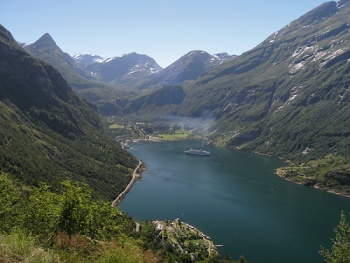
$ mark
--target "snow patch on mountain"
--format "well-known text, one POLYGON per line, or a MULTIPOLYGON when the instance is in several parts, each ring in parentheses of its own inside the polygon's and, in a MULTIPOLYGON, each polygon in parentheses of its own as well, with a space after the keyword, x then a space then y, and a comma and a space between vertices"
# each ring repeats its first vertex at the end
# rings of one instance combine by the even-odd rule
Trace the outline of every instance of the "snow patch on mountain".
POLYGON ((100 60, 103 60, 103 58, 97 55, 87 54, 83 54, 79 53, 71 57, 77 62, 77 63, 86 65, 89 64, 96 62, 100 60))
POLYGON ((128 75, 131 75, 140 72, 144 72, 150 74, 155 74, 161 71, 162 69, 159 67, 154 67, 156 66, 148 62, 144 61, 140 61, 140 62, 132 67, 129 71, 128 75))
POLYGON ((116 57, 106 58, 102 58, 95 61, 95 62, 100 63, 107 63, 119 57, 117 55, 116 57))

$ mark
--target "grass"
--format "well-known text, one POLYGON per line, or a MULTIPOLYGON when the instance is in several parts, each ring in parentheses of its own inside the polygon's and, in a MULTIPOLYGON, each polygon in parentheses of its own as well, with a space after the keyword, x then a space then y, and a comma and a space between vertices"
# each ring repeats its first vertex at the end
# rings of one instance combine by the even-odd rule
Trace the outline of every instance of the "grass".
POLYGON ((127 128, 125 125, 121 125, 116 123, 111 125, 110 124, 109 129, 126 129, 124 128, 128 129, 127 128))
POLYGON ((118 136, 131 137, 128 139, 139 138, 145 138, 149 136, 157 140, 165 141, 182 140, 190 138, 194 138, 199 137, 194 135, 194 130, 188 130, 183 127, 183 125, 177 125, 176 129, 173 124, 166 127, 162 125, 154 124, 144 124, 134 125, 128 124, 126 125, 117 123, 113 120, 109 120, 110 123, 109 128, 111 130, 116 134, 118 131, 118 136))
POLYGON ((162 140, 170 141, 173 140, 186 139, 190 136, 189 135, 188 133, 175 133, 171 134, 167 133, 161 133, 163 134, 159 134, 158 137, 162 140))
POLYGON ((99 245, 94 245, 94 249, 90 248, 88 252, 84 251, 81 247, 82 245, 86 246, 85 238, 83 236, 76 238, 73 236, 71 240, 66 245, 62 246, 62 236, 59 236, 60 242, 55 244, 55 250, 44 248, 37 244, 36 239, 31 235, 21 230, 14 230, 11 234, 5 235, 0 235, 0 262, 13 263, 17 262, 34 263, 54 263, 71 262, 69 263, 79 262, 126 263, 140 263, 145 262, 150 263, 157 262, 161 262, 159 257, 150 251, 143 251, 141 247, 132 239, 126 239, 122 241, 111 240, 110 242, 103 242, 99 245))
POLYGON ((7 235, 0 236, 0 262, 16 262, 37 263, 56 262, 60 262, 59 257, 49 250, 45 250, 38 246, 35 241, 35 238, 21 230, 14 230, 11 234, 7 235))

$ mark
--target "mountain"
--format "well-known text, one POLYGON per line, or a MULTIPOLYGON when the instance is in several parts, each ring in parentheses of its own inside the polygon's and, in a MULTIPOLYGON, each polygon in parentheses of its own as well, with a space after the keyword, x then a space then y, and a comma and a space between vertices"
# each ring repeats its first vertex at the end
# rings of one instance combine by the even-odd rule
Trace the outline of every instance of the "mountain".
POLYGON ((83 89, 99 87, 105 87, 106 83, 110 83, 118 85, 119 84, 118 80, 123 79, 130 78, 138 80, 139 79, 143 80, 151 75, 163 70, 155 61, 155 60, 146 55, 142 55, 135 53, 126 54, 120 57, 116 57, 105 59, 97 55, 79 54, 72 57, 68 54, 62 51, 50 35, 46 33, 34 43, 29 45, 21 43, 21 45, 26 51, 52 65, 64 76, 70 85, 77 89, 83 89))
POLYGON ((89 81, 94 80, 94 76, 89 72, 85 70, 81 67, 77 66, 73 58, 68 54, 64 52, 58 47, 56 43, 50 35, 46 33, 33 44, 25 45, 23 47, 26 51, 35 56, 41 59, 55 67, 65 78, 72 87, 79 89, 85 88, 89 88, 93 85, 89 81))
MULTIPOLYGON (((41 59, 55 67, 67 81, 70 86, 76 91, 79 96, 95 104, 99 112, 102 113, 107 112, 115 114, 121 111, 120 107, 114 103, 114 100, 119 97, 127 96, 124 91, 117 90, 115 85, 98 80, 97 74, 86 70, 84 65, 89 61, 94 62, 99 61, 100 57, 99 56, 85 55, 76 55, 74 59, 68 54, 62 51, 50 35, 47 33, 34 43, 29 45, 21 44, 22 47, 31 54, 41 59)), ((101 60, 106 61, 101 58, 101 60)))
POLYGON ((348 62, 350 58, 348 42, 350 38, 349 24, 350 14, 350 1, 324 3, 270 36, 258 46, 223 65, 216 68, 187 87, 184 102, 178 110, 178 114, 200 117, 205 112, 211 112, 212 118, 216 120, 217 126, 212 129, 217 131, 211 139, 224 142, 227 146, 281 157, 295 164, 279 174, 295 182, 349 195, 350 191, 350 161, 348 157, 350 153, 350 96, 349 92, 350 76, 350 66, 348 62), (302 166, 296 168, 295 163, 302 166))
POLYGON ((144 91, 136 96, 129 99, 125 106, 123 108, 123 114, 130 115, 134 113, 138 114, 139 111, 142 111, 142 118, 148 118, 144 115, 159 116, 158 111, 161 111, 161 114, 166 114, 171 112, 177 105, 181 105, 185 97, 185 92, 183 88, 180 84, 189 80, 195 80, 200 76, 235 56, 231 56, 226 53, 222 53, 211 55, 204 51, 191 51, 183 56, 179 59, 163 70, 160 71, 147 81, 145 82, 138 88, 144 91))
POLYGON ((153 85, 172 85, 179 84, 185 81, 190 80, 194 80, 203 74, 206 73, 212 69, 235 56, 231 56, 226 53, 222 53, 214 55, 211 55, 204 51, 195 50, 197 51, 192 51, 186 54, 166 68, 157 74, 150 80, 146 82, 141 85, 140 89, 144 89, 149 87, 153 85))
MULTIPOLYGON (((164 70, 157 64, 155 60, 146 55, 142 55, 135 53, 126 54, 120 57, 114 57, 105 59, 98 55, 78 54, 72 57, 60 49, 50 35, 47 33, 34 43, 29 45, 23 43, 19 43, 25 50, 49 63, 59 70, 64 77, 80 96, 97 105, 98 112, 104 115, 111 115, 122 114, 124 106, 135 96, 139 97, 140 90, 153 87, 151 90, 160 89, 164 86, 167 87, 182 83, 184 81, 193 80, 217 66, 228 60, 236 56, 231 56, 226 53, 222 53, 211 55, 203 51, 194 51, 190 52, 175 62, 164 70)), ((144 95, 147 97, 150 91, 147 91, 144 95)), ((129 107, 125 112, 129 112, 132 107, 129 107)), ((134 103, 129 103, 130 106, 134 103)))
MULTIPOLYGON (((185 96, 182 103, 176 106, 171 105, 171 111, 173 115, 200 118, 209 114, 214 125, 205 131, 214 143, 249 151, 276 156, 300 165, 315 167, 315 163, 306 163, 312 160, 320 160, 317 165, 318 171, 311 176, 306 177, 304 172, 299 174, 295 168, 290 171, 288 179, 330 190, 340 186, 342 193, 350 193, 350 124, 350 50, 348 45, 350 37, 350 1, 333 1, 322 4, 271 35, 256 47, 214 68, 193 81, 182 83, 185 96), (339 157, 341 161, 335 161, 331 158, 323 159, 330 154, 339 157), (320 164, 325 165, 332 163, 336 166, 321 168, 320 164)), ((157 112, 151 100, 149 106, 156 118, 169 112, 162 105, 157 112)), ((147 111, 147 102, 139 113, 147 111)))
POLYGON ((89 64, 85 64, 86 69, 91 72, 95 75, 102 81, 116 84, 117 86, 124 80, 129 78, 137 80, 147 78, 152 75, 162 70, 162 68, 157 64, 155 60, 146 55, 138 54, 134 52, 133 53, 122 55, 124 56, 105 59, 99 60, 95 60, 95 62, 89 64))
POLYGON ((346 125, 349 121, 347 112, 349 105, 348 82, 350 81, 348 71, 349 67, 348 62, 350 52, 347 43, 350 36, 347 22, 350 17, 350 9, 348 1, 342 1, 343 5, 338 6, 336 2, 328 2, 316 8, 270 36, 255 48, 220 66, 198 79, 186 89, 186 97, 178 113, 183 115, 200 116, 204 112, 211 112, 213 118, 217 120, 219 130, 226 133, 225 138, 228 145, 288 158, 301 159, 318 157, 322 154, 328 152, 348 153, 348 148, 344 147, 349 139, 347 135, 349 131, 346 125), (306 155, 304 149, 310 149, 306 155))
MULTIPOLYGON (((53 190, 60 188, 60 182, 67 177, 79 181, 86 181, 94 191, 94 195, 106 199, 112 199, 123 190, 130 180, 132 171, 138 161, 115 142, 102 134, 102 124, 93 106, 76 96, 66 81, 54 67, 26 53, 16 42, 9 31, 0 25, 0 146, 0 171, 8 173, 27 184, 38 186, 41 182, 45 182, 52 186, 53 190)), ((44 41, 50 41, 49 37, 45 36, 44 41)))

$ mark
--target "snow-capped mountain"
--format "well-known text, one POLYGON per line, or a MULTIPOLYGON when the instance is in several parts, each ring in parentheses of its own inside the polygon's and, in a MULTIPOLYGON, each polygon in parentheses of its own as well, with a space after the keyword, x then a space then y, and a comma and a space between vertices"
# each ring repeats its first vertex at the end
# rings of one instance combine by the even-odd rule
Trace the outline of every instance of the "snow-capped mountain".
POLYGON ((100 80, 107 82, 112 82, 126 76, 141 75, 146 75, 144 76, 152 75, 161 71, 162 69, 157 63, 154 59, 146 55, 138 54, 134 52, 132 53, 123 55, 119 57, 116 57, 104 59, 102 57, 94 55, 86 55, 78 54, 73 57, 76 62, 84 66, 85 68, 96 76, 98 76, 100 80))
POLYGON ((78 54, 73 57, 74 61, 79 64, 96 76, 101 80, 106 82, 110 82, 115 81, 121 77, 130 76, 137 74, 139 75, 141 74, 146 76, 154 74, 160 72, 162 69, 153 58, 145 55, 141 55, 134 52, 135 53, 126 54, 119 57, 106 58, 106 59, 96 55, 78 54))
POLYGON ((77 63, 83 66, 85 66, 91 64, 95 62, 100 62, 104 60, 103 58, 97 55, 85 54, 79 54, 81 53, 77 54, 72 57, 75 61, 77 63))

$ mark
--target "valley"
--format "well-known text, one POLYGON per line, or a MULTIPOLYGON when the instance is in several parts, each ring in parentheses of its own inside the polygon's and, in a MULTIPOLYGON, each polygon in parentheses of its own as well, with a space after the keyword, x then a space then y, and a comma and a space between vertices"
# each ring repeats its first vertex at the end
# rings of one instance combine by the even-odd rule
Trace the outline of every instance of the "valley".
MULTIPOLYGON (((257 219, 256 212, 266 208, 272 215, 276 227, 281 226, 279 218, 270 208, 269 198, 283 188, 290 194, 272 198, 281 211, 293 203, 293 207, 310 203, 317 208, 325 199, 345 204, 345 197, 350 197, 350 29, 350 0, 325 2, 273 33, 255 47, 237 56, 225 52, 212 54, 202 50, 189 51, 164 69, 149 55, 134 52, 108 58, 97 55, 79 54, 72 56, 62 50, 48 32, 31 44, 19 43, 5 27, 0 24, 0 193, 0 217, 4 223, 0 230, 0 241, 23 234, 31 245, 43 244, 44 249, 56 249, 52 260, 62 257, 68 262, 91 261, 109 258, 111 253, 118 250, 127 260, 133 250, 138 252, 132 262, 237 262, 220 258, 209 239, 193 232, 191 226, 161 219, 156 223, 135 220, 118 208, 120 202, 149 165, 136 156, 141 152, 156 166, 161 159, 165 173, 173 166, 176 171, 172 175, 185 174, 173 160, 184 157, 179 146, 204 138, 213 151, 229 158, 206 167, 199 159, 180 159, 190 167, 195 163, 213 186, 222 183, 211 179, 219 173, 222 182, 240 179, 247 191, 233 187, 247 198, 232 196, 232 189, 227 190, 226 199, 246 201, 249 195, 261 194, 266 202, 257 208, 254 200, 245 207, 235 207, 235 211, 247 211, 257 219), (267 182, 256 176, 262 169, 257 169, 251 174, 245 173, 254 167, 249 166, 228 179, 219 172, 208 173, 219 166, 223 169, 241 153, 244 164, 256 159, 251 153, 278 158, 284 162, 283 167, 272 165, 279 177, 296 184, 291 188, 271 178, 268 170, 267 182), (313 200, 313 190, 307 186, 335 194, 335 199, 322 194, 313 200), (268 187, 249 190, 251 186, 268 184, 278 182, 276 188, 268 187), (165 151, 162 146, 181 152, 181 156, 165 151), (140 142, 141 150, 130 149, 135 141, 140 142), (89 244, 86 251, 79 250, 81 244, 89 244), (149 152, 147 147, 154 148, 155 152, 149 152), (163 158, 168 155, 172 163, 163 158), (113 209, 109 207, 114 199, 113 209), (31 239, 32 228, 35 236, 31 239), (151 142, 159 142, 157 147, 151 142)), ((173 208, 181 206, 175 201, 191 193, 191 188, 208 186, 203 178, 198 178, 176 199, 170 199, 173 208)), ((285 210, 284 222, 295 217, 285 210)), ((221 196, 226 184, 222 185, 215 196, 221 196)), ((330 222, 334 223, 334 212, 331 204, 327 209, 333 212, 330 222)), ((244 225, 251 217, 241 214, 244 225)), ((295 225, 288 225, 284 230, 287 234, 295 225)), ((142 197, 142 202, 152 198, 150 194, 142 197)), ((188 196, 183 202, 196 199, 196 196, 188 196)), ((318 209, 311 217, 317 222, 318 209)), ((161 186, 152 193, 166 191, 161 186)), ((152 204, 141 208, 155 209, 152 204)), ((163 181, 177 180, 170 176, 163 181)), ((164 196, 171 193, 172 185, 164 196)), ((238 262, 246 262, 243 256, 238 262)), ((207 203, 216 201, 212 197, 207 203)), ((237 164, 234 169, 244 166, 237 164)), ((260 258, 267 256, 261 252, 260 258)))

